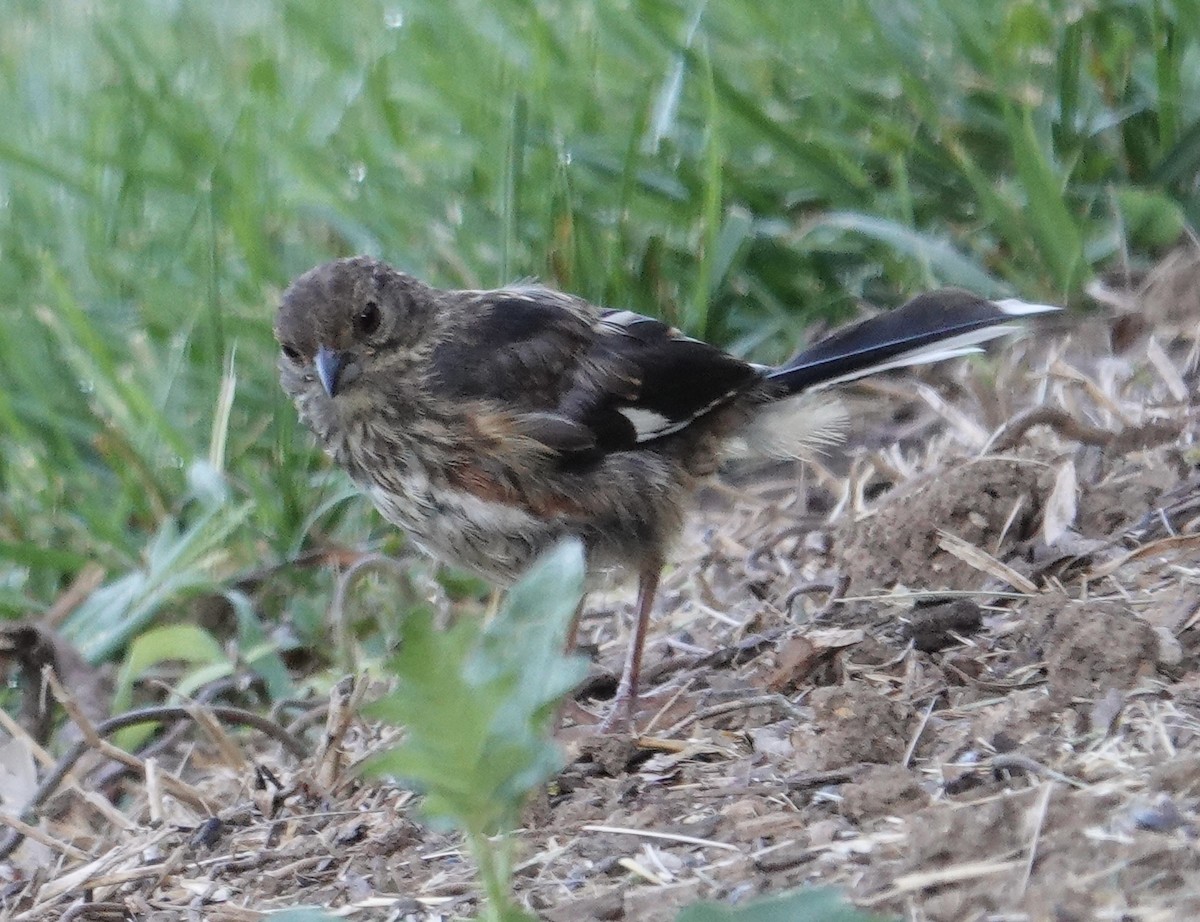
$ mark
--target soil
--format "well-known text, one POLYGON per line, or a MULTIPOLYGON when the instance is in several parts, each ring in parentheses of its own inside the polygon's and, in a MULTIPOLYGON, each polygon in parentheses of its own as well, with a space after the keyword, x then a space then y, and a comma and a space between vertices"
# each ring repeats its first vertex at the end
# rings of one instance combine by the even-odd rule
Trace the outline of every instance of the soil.
MULTIPOLYGON (((1070 330, 1006 346, 990 363, 939 367, 862 392, 876 410, 855 444, 874 446, 804 468, 741 469, 704 495, 661 594, 645 666, 649 688, 640 706, 637 737, 595 737, 591 724, 607 703, 585 698, 611 691, 627 638, 628 596, 594 600, 582 623, 582 647, 596 651, 595 674, 560 732, 569 762, 551 785, 531 802, 518 833, 517 894, 529 911, 549 920, 669 920, 699 898, 740 904, 757 894, 828 883, 880 916, 934 922, 1200 918, 1200 449, 1197 444, 1198 323, 1159 306, 1153 323, 1134 337, 1124 316, 1062 321, 1070 330)), ((159 758, 201 795, 202 806, 129 782, 118 810, 59 806, 41 821, 52 842, 74 841, 84 854, 54 854, 55 873, 30 872, 18 852, 0 868, 9 884, 2 896, 14 919, 65 919, 88 898, 121 917, 251 919, 268 909, 313 902, 357 919, 447 919, 473 916, 481 905, 472 863, 459 837, 421 825, 411 791, 359 779, 352 766, 380 738, 349 706, 336 708, 303 760, 249 734, 196 742, 159 758), (211 813, 224 821, 202 844, 194 832, 211 813)))

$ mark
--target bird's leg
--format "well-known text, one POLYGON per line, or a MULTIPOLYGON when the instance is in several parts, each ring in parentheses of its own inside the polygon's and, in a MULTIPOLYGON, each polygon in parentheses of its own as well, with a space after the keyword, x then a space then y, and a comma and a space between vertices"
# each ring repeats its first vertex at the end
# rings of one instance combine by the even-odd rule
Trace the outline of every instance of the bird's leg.
POLYGON ((566 654, 574 653, 578 644, 578 633, 581 622, 586 600, 586 593, 580 597, 580 599, 572 617, 566 634, 565 651, 566 654))
MULTIPOLYGON (((570 621, 564 643, 564 654, 570 656, 576 652, 578 644, 578 632, 585 607, 586 593, 580 599, 570 621)), ((568 694, 561 701, 557 709, 556 716, 552 725, 561 729, 565 715, 570 714, 574 724, 580 724, 579 714, 587 715, 587 711, 581 711, 573 694, 568 694)))
POLYGON ((655 565, 642 570, 639 574, 635 624, 624 668, 608 716, 600 726, 600 732, 605 732, 618 726, 632 728, 639 691, 639 683, 642 655, 651 613, 655 599, 661 570, 661 566, 655 565))

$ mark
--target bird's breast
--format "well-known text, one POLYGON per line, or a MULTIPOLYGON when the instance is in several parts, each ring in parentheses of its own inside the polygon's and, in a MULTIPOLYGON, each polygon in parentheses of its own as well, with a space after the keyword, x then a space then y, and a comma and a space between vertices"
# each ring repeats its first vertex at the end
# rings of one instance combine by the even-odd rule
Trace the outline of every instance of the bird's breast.
POLYGON ((393 468, 385 483, 371 482, 363 484, 374 505, 387 520, 407 531, 426 552, 444 561, 472 571, 497 584, 506 585, 515 579, 541 553, 567 533, 563 525, 539 519, 523 508, 482 497, 433 477, 420 463, 393 468))

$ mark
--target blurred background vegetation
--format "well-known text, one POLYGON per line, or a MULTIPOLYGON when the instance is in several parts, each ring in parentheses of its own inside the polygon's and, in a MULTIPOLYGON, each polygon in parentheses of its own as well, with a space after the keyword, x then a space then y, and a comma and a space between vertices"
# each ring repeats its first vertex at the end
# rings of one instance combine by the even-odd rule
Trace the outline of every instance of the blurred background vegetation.
MULTIPOLYGON (((3 0, 0 69, 0 617, 38 616, 89 563, 104 568, 104 585, 64 625, 92 661, 128 654, 130 641, 199 597, 221 596, 278 691, 287 684, 276 652, 320 639, 334 577, 326 570, 280 569, 278 578, 245 578, 325 543, 364 549, 399 540, 318 456, 276 386, 271 313, 288 279, 327 257, 370 251, 441 286, 490 286, 531 275, 599 301, 653 313, 764 361, 789 353, 813 317, 846 315, 859 297, 887 305, 935 283, 1079 304, 1095 273, 1137 274, 1200 220, 1200 0, 559 0, 399 0, 332 4, 326 0, 94 0, 84 3, 3 0)), ((213 669, 231 668, 214 644, 213 669)))

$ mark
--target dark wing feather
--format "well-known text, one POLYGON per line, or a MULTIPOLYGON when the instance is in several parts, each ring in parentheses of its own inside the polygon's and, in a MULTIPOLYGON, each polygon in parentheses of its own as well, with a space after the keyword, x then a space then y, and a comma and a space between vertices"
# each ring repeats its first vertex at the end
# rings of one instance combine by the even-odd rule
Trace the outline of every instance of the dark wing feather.
POLYGON ((492 399, 515 411, 526 434, 565 454, 621 450, 676 433, 761 379, 761 371, 708 344, 689 338, 664 323, 627 311, 600 311, 583 302, 547 290, 531 288, 481 294, 461 335, 438 346, 431 361, 442 386, 455 397, 492 399))
POLYGON ((564 397, 562 407, 574 417, 585 421, 600 434, 602 444, 624 449, 678 432, 759 380, 761 373, 754 367, 706 343, 688 337, 663 322, 627 311, 604 311, 596 323, 597 333, 572 390, 564 397))
POLYGON ((534 289, 530 294, 503 291, 479 293, 452 337, 437 346, 430 361, 444 393, 455 397, 494 399, 519 410, 550 411, 557 406, 565 383, 569 382, 578 357, 593 337, 591 317, 572 309, 571 299, 534 289))

